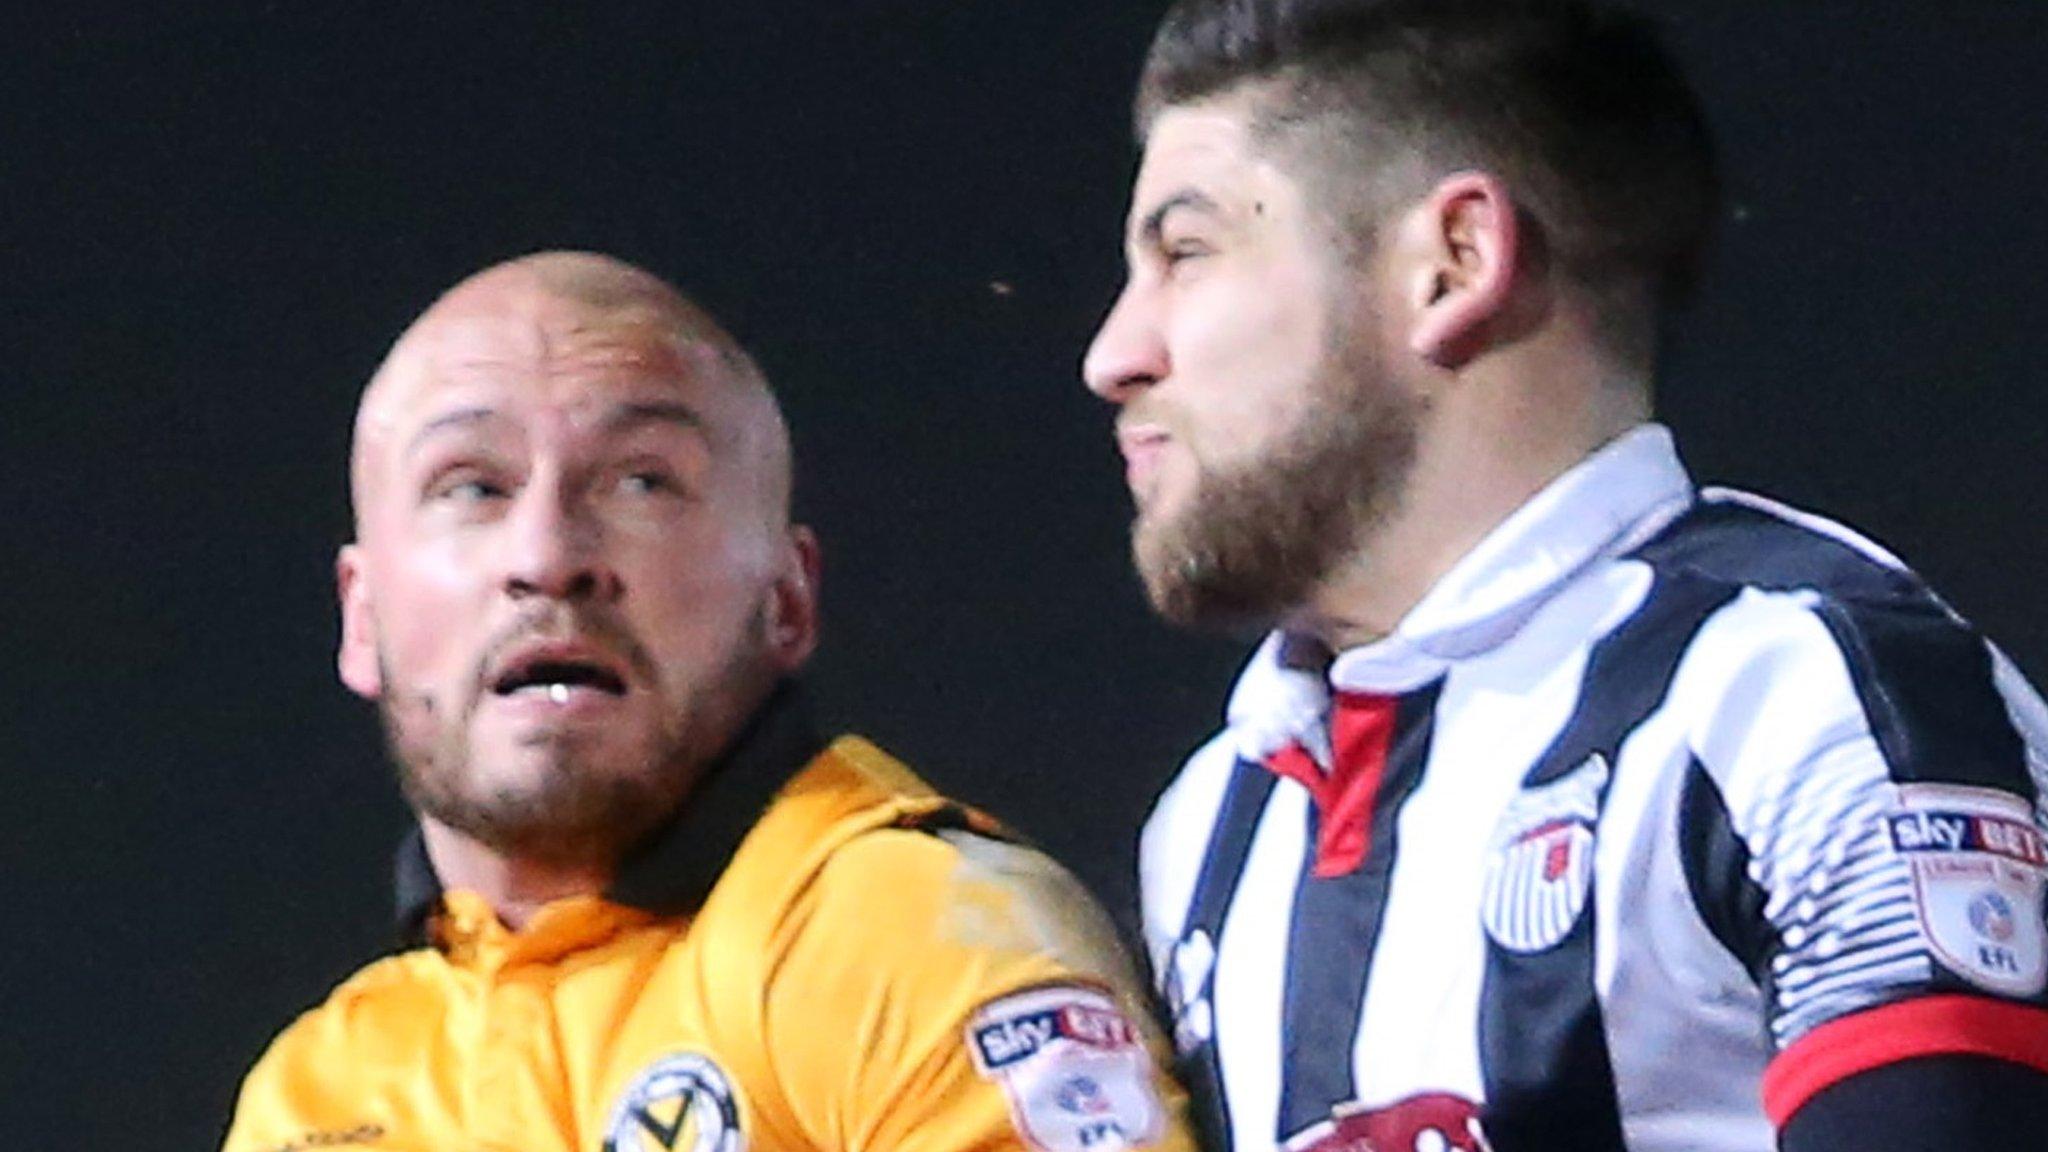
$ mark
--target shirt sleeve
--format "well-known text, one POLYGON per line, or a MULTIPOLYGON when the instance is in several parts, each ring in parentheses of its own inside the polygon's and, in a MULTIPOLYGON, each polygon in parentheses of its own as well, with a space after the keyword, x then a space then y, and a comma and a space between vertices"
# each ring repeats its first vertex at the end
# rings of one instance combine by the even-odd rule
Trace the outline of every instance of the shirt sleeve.
MULTIPOLYGON (((303 1013, 275 1037, 243 1080, 222 1152, 270 1152, 282 1148, 383 1146, 396 1139, 387 1110, 367 1103, 394 1098, 425 1099, 434 1073, 423 1054, 432 1051, 442 1018, 433 997, 404 976, 408 961, 396 957, 375 963, 334 989, 323 1003, 303 1013)), ((502 1111, 522 1117, 529 1102, 509 1102, 502 1111)), ((426 1109, 416 1109, 415 1120, 427 1121, 426 1109)))
POLYGON ((1184 1095, 1165 1073, 1164 1044, 1146 1013, 1142 989, 1106 918, 1078 882, 1038 852, 974 834, 890 829, 863 835, 837 852, 794 911, 770 961, 764 1025, 765 1043, 776 1064, 780 1110, 814 1147, 910 1152, 962 1149, 1033 1149, 1045 1152, 1139 1148, 1190 1150, 1184 1095))
POLYGON ((1707 924, 1759 980, 1776 1053, 1763 1082, 1766 1109, 1780 1127, 1827 1089, 1871 1070, 1935 1055, 1977 1055, 2048 1072, 2048 916, 2048 836, 2044 836, 2041 702, 2004 657, 1929 595, 1849 603, 1808 592, 1748 591, 1709 621, 1694 648, 1716 704, 1697 723, 1679 830, 1689 886, 1707 924))
POLYGON ((2022 1146, 2027 1134, 2048 1131, 2048 1074, 2007 1061, 1966 1055, 1920 1057, 1867 1071, 1829 1087, 1800 1109, 1781 1134, 1782 1152, 2001 1152, 2022 1146))

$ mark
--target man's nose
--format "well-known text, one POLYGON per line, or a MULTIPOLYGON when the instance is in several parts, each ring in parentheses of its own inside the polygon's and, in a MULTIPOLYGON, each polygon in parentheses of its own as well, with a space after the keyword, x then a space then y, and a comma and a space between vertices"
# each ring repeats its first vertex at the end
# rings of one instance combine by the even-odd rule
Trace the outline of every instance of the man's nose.
POLYGON ((1147 294, 1128 284, 1103 322, 1083 360, 1082 373, 1088 388, 1096 395, 1118 405, 1129 401, 1135 391, 1165 378, 1171 368, 1156 314, 1156 308, 1147 294))
POLYGON ((552 483, 533 482, 521 490, 505 525, 502 565, 504 590, 515 598, 540 597, 563 600, 610 600, 619 594, 619 579, 607 562, 602 527, 576 494, 552 483))

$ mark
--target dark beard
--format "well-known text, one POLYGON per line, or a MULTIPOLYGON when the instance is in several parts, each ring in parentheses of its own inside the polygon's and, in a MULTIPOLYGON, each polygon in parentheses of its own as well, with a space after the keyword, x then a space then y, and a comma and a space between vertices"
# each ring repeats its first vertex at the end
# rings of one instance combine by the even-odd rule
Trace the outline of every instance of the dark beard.
MULTIPOLYGON (((773 686, 757 643, 767 627, 764 612, 748 623, 747 633, 724 665, 703 677, 685 701, 671 711, 637 763, 601 771, 587 765, 573 735, 539 737, 552 748, 547 774, 538 785, 519 790, 478 787, 469 772, 465 716, 442 717, 441 737, 432 741, 406 740, 394 713, 401 703, 388 693, 378 706, 397 780, 411 808, 508 858, 562 866, 611 866, 676 814, 703 772, 773 686)), ((432 713, 435 703, 420 696, 411 706, 432 713)), ((387 670, 385 684, 396 683, 387 670)))
POLYGON ((1295 424, 1254 462, 1201 476, 1188 507, 1174 521, 1137 525, 1133 537, 1134 560, 1156 612, 1172 623, 1235 631, 1268 629, 1305 602, 1353 553, 1365 536, 1397 507, 1413 463, 1424 400, 1389 380, 1376 359, 1361 345, 1347 340, 1318 374, 1295 424))

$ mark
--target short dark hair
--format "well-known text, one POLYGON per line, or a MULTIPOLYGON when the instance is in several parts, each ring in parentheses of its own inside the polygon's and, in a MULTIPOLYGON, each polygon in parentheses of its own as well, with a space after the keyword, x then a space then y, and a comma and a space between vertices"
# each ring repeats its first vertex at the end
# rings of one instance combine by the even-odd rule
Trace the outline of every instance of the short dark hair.
POLYGON ((1650 318, 1688 297, 1696 285, 1719 210, 1719 185, 1711 137, 1698 100, 1652 26, 1640 16, 1575 0, 1179 0, 1162 20, 1145 65, 1135 110, 1141 139, 1161 111, 1258 86, 1252 129, 1266 145, 1314 130, 1306 180, 1320 180, 1355 243, 1367 244, 1372 224, 1392 206, 1423 194, 1443 176, 1465 168, 1488 170, 1506 183, 1548 258, 1573 280, 1615 302, 1640 301, 1650 318))

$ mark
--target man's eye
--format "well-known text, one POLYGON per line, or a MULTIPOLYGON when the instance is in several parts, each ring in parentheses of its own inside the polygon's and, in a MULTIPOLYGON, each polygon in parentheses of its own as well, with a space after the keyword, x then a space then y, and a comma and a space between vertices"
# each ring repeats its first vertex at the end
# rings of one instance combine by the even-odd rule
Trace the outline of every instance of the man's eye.
POLYGON ((658 470, 642 469, 622 473, 616 485, 622 493, 634 495, 646 495, 676 491, 678 486, 671 475, 658 470))
POLYGON ((1181 240, 1167 243, 1162 249, 1162 258, 1168 266, 1176 265, 1211 254, 1212 250, 1204 242, 1193 240, 1181 240))
POLYGON ((475 504, 498 499, 508 494, 505 488, 496 482, 480 477, 455 477, 436 483, 430 490, 430 496, 435 500, 463 504, 475 504))

